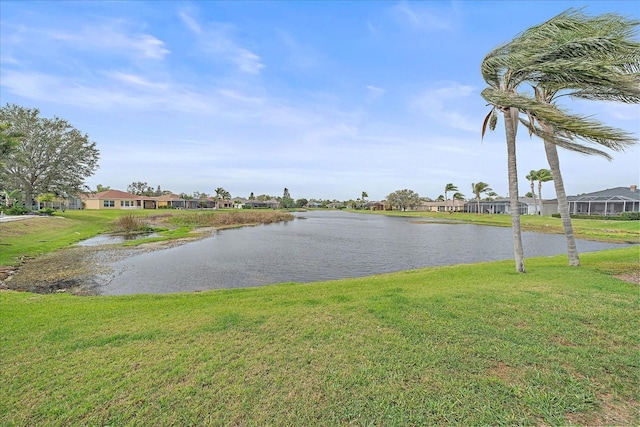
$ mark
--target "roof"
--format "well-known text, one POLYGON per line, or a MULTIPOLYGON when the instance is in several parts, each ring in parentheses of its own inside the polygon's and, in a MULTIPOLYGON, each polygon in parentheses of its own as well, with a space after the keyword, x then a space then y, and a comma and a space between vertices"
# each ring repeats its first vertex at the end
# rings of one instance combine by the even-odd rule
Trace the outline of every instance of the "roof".
POLYGON ((100 200, 107 199, 133 199, 137 200, 146 199, 150 199, 149 197, 136 195, 118 190, 108 190, 102 192, 94 193, 90 193, 86 195, 86 199, 96 199, 100 200))
POLYGON ((160 201, 183 201, 185 200, 178 195, 174 194, 166 194, 160 196, 154 197, 155 200, 160 201))
POLYGON ((573 196, 568 196, 567 201, 607 201, 611 200, 632 201, 640 201, 640 191, 634 186, 629 187, 619 187, 573 196))

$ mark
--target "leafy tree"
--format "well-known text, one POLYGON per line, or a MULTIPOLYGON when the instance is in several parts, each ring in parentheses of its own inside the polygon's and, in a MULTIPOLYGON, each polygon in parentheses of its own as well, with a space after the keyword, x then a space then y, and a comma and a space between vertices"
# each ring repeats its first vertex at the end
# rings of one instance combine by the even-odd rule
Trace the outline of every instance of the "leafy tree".
POLYGON ((445 185, 444 191, 445 211, 447 210, 447 206, 448 192, 456 192, 459 190, 458 189, 453 183, 449 183, 445 185))
POLYGON ((8 158, 11 153, 15 151, 21 140, 24 135, 18 132, 12 131, 10 123, 0 123, 0 167, 4 167, 4 159, 8 158))
POLYGON ((283 195, 283 197, 279 200, 281 208, 288 209, 293 208, 295 205, 293 198, 291 198, 288 188, 284 188, 283 195))
POLYGON ((518 119, 528 127, 529 131, 542 139, 556 189, 556 194, 567 241, 569 265, 580 265, 557 153, 557 146, 585 154, 596 154, 610 159, 610 155, 600 149, 576 141, 620 151, 638 141, 631 134, 602 124, 592 118, 570 114, 558 107, 557 101, 560 96, 570 96, 577 98, 635 103, 640 102, 640 54, 640 45, 634 38, 637 33, 638 22, 612 13, 591 18, 581 12, 570 9, 542 24, 531 28, 518 36, 513 40, 490 53, 483 62, 483 75, 490 86, 481 93, 496 108, 517 110, 526 114, 528 120, 518 119), (514 88, 526 80, 534 86, 534 97, 517 94, 514 88), (494 83, 506 75, 515 83, 508 91, 494 83))
POLYGON ((300 198, 295 201, 295 207, 300 208, 301 208, 307 205, 308 204, 308 200, 304 198, 300 198))
POLYGON ((487 183, 481 181, 481 182, 471 184, 472 192, 475 196, 477 203, 477 213, 480 214, 480 206, 481 194, 484 193, 488 193, 492 191, 492 190, 487 183))
POLYGON ((44 204, 45 208, 47 207, 52 207, 53 202, 56 200, 56 195, 52 193, 45 193, 36 197, 37 201, 44 204), (47 206, 47 204, 52 204, 49 206, 47 206))
POLYGON ((9 125, 12 132, 22 135, 18 144, 4 159, 4 164, 0 168, 0 181, 7 187, 19 189, 24 194, 26 208, 31 209, 34 195, 49 192, 57 194, 71 194, 81 192, 85 187, 84 180, 93 174, 98 167, 99 152, 95 142, 91 142, 88 136, 73 127, 65 120, 55 117, 51 119, 42 118, 38 109, 30 109, 8 104, 0 109, 0 123, 9 125))
POLYGON ((528 191, 525 195, 525 197, 530 198, 535 198, 535 193, 529 192, 528 191))
POLYGON ((399 210, 404 211, 408 208, 413 208, 417 206, 421 201, 420 195, 412 190, 404 189, 402 190, 398 190, 392 193, 387 196, 387 203, 392 206, 397 208, 399 210))
POLYGON ((255 200, 255 197, 253 192, 251 192, 249 196, 249 200, 255 200))
POLYGON ((110 190, 111 188, 108 186, 104 186, 100 184, 98 184, 95 192, 98 193, 110 190))
POLYGON ((139 195, 148 195, 149 193, 153 193, 153 189, 149 186, 147 182, 138 181, 130 184, 127 188, 127 192, 132 194, 139 195))
POLYGON ((197 199, 199 200, 208 198, 210 196, 206 193, 197 191, 194 191, 191 196, 190 199, 197 199))
POLYGON ((228 191, 221 187, 219 187, 214 190, 216 194, 216 198, 219 200, 227 200, 231 199, 231 195, 228 191))
POLYGON ((3 190, 2 193, 2 197, 4 198, 6 207, 10 207, 14 205, 20 198, 21 197, 21 193, 19 189, 16 189, 12 190, 3 190))

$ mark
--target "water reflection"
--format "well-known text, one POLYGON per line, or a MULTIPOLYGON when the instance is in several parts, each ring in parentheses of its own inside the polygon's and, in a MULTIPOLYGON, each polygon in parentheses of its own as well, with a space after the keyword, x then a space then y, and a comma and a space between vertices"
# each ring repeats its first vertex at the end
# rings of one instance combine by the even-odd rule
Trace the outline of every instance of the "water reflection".
POLYGON ((108 244, 117 244, 122 243, 128 241, 160 236, 156 233, 140 233, 136 234, 113 235, 109 234, 100 235, 81 241, 76 244, 79 246, 96 246, 108 244))

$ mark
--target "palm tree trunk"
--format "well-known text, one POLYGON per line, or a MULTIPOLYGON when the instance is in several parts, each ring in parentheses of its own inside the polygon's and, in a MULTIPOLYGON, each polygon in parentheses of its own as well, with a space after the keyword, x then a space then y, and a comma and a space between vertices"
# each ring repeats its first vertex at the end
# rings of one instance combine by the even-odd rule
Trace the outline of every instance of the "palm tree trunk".
POLYGON ((530 183, 531 192, 533 196, 534 202, 534 209, 536 215, 537 213, 538 207, 537 202, 534 183, 533 179, 530 183))
POLYGON ((580 266, 580 262, 575 240, 569 210, 569 208, 560 169, 559 159, 556 145, 544 138, 544 145, 547 158, 552 173, 558 204, 558 208, 560 212, 562 223, 567 242, 567 252, 570 266, 580 266))
POLYGON ((504 112, 504 118, 506 134, 508 161, 508 171, 509 189, 510 205, 512 224, 515 263, 516 271, 525 273, 524 256, 521 232, 519 205, 518 195, 519 191, 518 186, 518 180, 516 160, 516 132, 518 124, 517 117, 517 109, 511 108, 504 112))
POLYGON ((542 197, 541 190, 543 181, 538 181, 538 196, 540 203, 540 207, 537 213, 539 215, 541 215, 542 205, 542 197))

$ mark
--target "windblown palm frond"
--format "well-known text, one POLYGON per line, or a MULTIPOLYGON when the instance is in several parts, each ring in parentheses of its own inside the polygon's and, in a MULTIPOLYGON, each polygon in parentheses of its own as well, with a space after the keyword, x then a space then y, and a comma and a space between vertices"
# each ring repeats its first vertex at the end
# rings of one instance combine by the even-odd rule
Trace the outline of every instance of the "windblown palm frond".
POLYGON ((622 151, 631 145, 635 144, 637 140, 634 135, 619 129, 607 126, 589 117, 569 114, 552 104, 541 102, 531 97, 502 91, 491 88, 485 88, 481 93, 484 99, 494 105, 508 106, 524 112, 528 112, 530 116, 548 126, 552 127, 555 133, 570 135, 570 137, 600 144, 615 151, 622 151))

